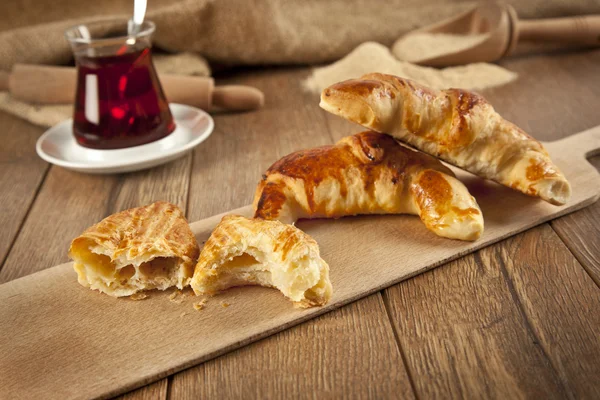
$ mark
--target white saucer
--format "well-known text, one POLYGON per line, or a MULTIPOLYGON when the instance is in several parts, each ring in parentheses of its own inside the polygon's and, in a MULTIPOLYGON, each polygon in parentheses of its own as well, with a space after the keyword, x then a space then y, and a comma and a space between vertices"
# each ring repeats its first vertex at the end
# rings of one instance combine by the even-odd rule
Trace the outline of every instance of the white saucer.
POLYGON ((214 122, 210 115, 199 109, 189 106, 178 104, 170 104, 170 108, 177 127, 169 136, 154 142, 138 146, 123 149, 107 150, 99 150, 83 147, 76 142, 72 132, 72 119, 59 123, 44 133, 38 140, 36 146, 37 154, 47 162, 69 169, 82 172, 100 174, 129 172, 148 168, 169 162, 182 156, 209 137, 214 127, 214 122))

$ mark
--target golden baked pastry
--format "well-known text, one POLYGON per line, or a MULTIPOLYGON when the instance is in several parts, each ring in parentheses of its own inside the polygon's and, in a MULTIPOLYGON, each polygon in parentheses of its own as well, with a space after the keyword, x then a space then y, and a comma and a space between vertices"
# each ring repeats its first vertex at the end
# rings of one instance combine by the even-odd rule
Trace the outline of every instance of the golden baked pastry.
POLYGON ((292 225, 284 224, 278 221, 267 221, 232 215, 224 217, 212 233, 201 252, 191 283, 192 288, 197 295, 211 295, 233 286, 256 285, 277 288, 298 307, 320 306, 326 304, 331 297, 332 287, 329 278, 329 266, 320 256, 318 245, 311 237, 292 225))
POLYGON ((418 149, 480 176, 510 187, 532 196, 537 196, 553 204, 563 204, 567 202, 571 192, 569 183, 552 161, 541 143, 531 137, 515 125, 501 117, 485 99, 475 93, 459 89, 452 89, 440 91, 430 89, 409 80, 390 75, 371 73, 356 79, 344 81, 330 86, 322 92, 320 105, 323 109, 374 130, 387 133, 418 149))
POLYGON ((81 285, 97 290, 115 297, 131 295, 141 290, 154 289, 164 290, 172 286, 176 286, 181 289, 189 283, 199 252, 198 244, 181 210, 174 205, 166 202, 157 202, 146 206, 126 210, 110 216, 89 228, 78 237, 72 241, 68 255, 74 260, 74 267, 81 285))
POLYGON ((476 201, 461 182, 456 179, 450 170, 433 157, 407 148, 398 143, 390 136, 372 131, 366 131, 340 140, 334 145, 299 151, 284 157, 269 168, 257 188, 254 199, 255 217, 291 223, 300 218, 336 218, 349 215, 366 214, 396 214, 405 213, 418 215, 428 228, 439 236, 465 240, 476 240, 483 233, 483 217, 476 201))

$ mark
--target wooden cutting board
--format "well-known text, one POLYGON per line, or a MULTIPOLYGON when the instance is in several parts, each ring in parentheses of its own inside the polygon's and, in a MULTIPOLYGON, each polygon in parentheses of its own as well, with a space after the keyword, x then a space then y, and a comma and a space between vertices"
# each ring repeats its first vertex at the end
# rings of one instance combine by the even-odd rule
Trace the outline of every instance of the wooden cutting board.
MULTIPOLYGON (((572 183, 573 195, 567 206, 557 207, 454 169, 477 199, 485 218, 485 233, 481 239, 473 243, 440 238, 428 231, 416 216, 369 216, 327 220, 301 221, 298 226, 318 240, 323 258, 330 264, 334 295, 328 306, 303 310, 295 309, 277 290, 257 287, 236 288, 209 299, 204 310, 196 311, 192 305, 197 299, 189 291, 180 303, 168 299, 173 291, 153 292, 145 300, 115 299, 79 286, 70 262, 0 285, 0 398, 84 398, 113 396, 149 383, 334 309, 415 275, 544 222, 594 203, 600 194, 600 175, 584 158, 600 150, 600 126, 582 133, 546 145, 553 159, 572 183)), ((199 243, 204 243, 222 214, 191 224, 199 243)), ((249 206, 231 212, 250 216, 249 206)))

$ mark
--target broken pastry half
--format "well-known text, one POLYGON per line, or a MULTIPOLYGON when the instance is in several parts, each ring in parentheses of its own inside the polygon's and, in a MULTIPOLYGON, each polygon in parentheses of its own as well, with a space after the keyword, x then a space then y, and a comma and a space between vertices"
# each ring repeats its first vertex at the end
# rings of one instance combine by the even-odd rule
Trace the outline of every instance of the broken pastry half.
POLYGON ((569 182, 550 158, 543 145, 514 124, 502 118, 484 98, 476 93, 460 89, 434 90, 407 79, 379 73, 370 73, 358 79, 352 79, 335 84, 323 90, 320 105, 323 109, 373 130, 387 133, 416 148, 475 174, 557 205, 566 204, 571 194, 569 182))
POLYGON ((198 244, 181 210, 175 205, 165 202, 157 202, 146 206, 126 210, 110 216, 85 231, 71 243, 69 255, 74 261, 74 266, 80 284, 115 297, 131 295, 142 290, 156 289, 163 290, 175 286, 181 289, 189 284, 199 252, 198 244))
POLYGON ((419 216, 428 229, 440 236, 454 239, 475 240, 481 236, 484 228, 483 216, 475 199, 453 173, 438 160, 428 155, 406 148, 395 141, 391 136, 373 131, 367 131, 343 138, 334 145, 303 150, 285 156, 270 167, 257 187, 254 200, 255 217, 291 223, 300 218, 334 218, 362 214, 414 214, 419 216))
POLYGON ((193 289, 196 295, 211 295, 228 288, 236 286, 255 285, 277 288, 298 307, 322 306, 328 302, 332 293, 332 287, 329 278, 329 266, 320 256, 318 244, 311 237, 294 226, 275 221, 268 221, 257 219, 250 219, 235 215, 229 215, 224 217, 212 233, 201 252, 191 283, 193 289))

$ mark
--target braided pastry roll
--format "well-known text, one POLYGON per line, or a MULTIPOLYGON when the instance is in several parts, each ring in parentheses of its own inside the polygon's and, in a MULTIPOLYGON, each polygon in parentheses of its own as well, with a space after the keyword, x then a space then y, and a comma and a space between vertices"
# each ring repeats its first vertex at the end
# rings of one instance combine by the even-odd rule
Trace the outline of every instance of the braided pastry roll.
POLYGON ((485 99, 475 93, 459 89, 451 89, 442 91, 432 90, 409 80, 390 75, 371 73, 356 79, 344 81, 330 86, 322 92, 320 105, 323 109, 373 130, 387 133, 416 148, 475 174, 515 189, 532 196, 537 196, 553 204, 560 205, 568 202, 571 192, 569 183, 552 161, 542 144, 515 125, 501 117, 485 99))
POLYGON ((417 214, 428 228, 439 236, 465 240, 476 240, 483 233, 483 220, 481 210, 464 185, 454 177, 453 173, 435 158, 409 149, 399 144, 390 136, 372 131, 368 131, 344 138, 335 144, 296 152, 282 158, 269 168, 257 188, 254 199, 255 217, 291 223, 300 218, 336 218, 344 216, 362 214, 417 214))

